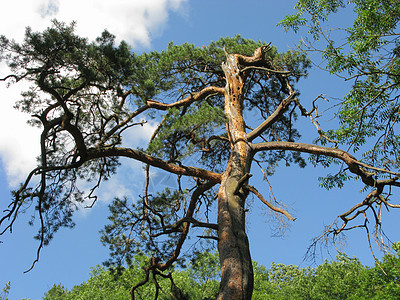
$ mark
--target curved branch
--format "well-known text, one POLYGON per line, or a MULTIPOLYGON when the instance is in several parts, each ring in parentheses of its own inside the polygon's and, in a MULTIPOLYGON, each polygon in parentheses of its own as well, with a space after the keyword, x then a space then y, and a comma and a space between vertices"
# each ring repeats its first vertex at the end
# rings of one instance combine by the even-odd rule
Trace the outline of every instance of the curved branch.
POLYGON ((220 87, 211 86, 203 89, 195 94, 191 94, 191 95, 183 99, 170 104, 163 103, 152 99, 147 100, 147 104, 150 108, 154 108, 160 110, 166 110, 173 107, 177 107, 186 106, 192 104, 192 103, 197 101, 202 100, 214 94, 217 94, 224 95, 225 91, 225 89, 220 87))
POLYGON ((14 74, 10 74, 2 78, 0 78, 0 81, 6 81, 11 78, 14 78, 15 82, 19 82, 20 81, 29 75, 33 74, 31 73, 33 72, 26 72, 26 73, 20 76, 14 74))
POLYGON ((248 132, 247 137, 248 141, 252 141, 253 140, 257 137, 259 136, 267 129, 279 119, 288 108, 289 104, 295 99, 296 92, 294 91, 293 90, 289 84, 286 85, 289 89, 290 93, 288 97, 287 97, 283 100, 281 102, 275 111, 256 128, 249 133, 248 132))
POLYGON ((263 197, 258 191, 255 187, 251 186, 246 186, 246 188, 254 194, 265 204, 272 210, 276 212, 280 213, 287 217, 289 220, 294 221, 297 219, 293 217, 285 210, 274 206, 263 197))
POLYGON ((163 111, 173 107, 178 107, 190 105, 194 102, 202 100, 214 94, 224 94, 225 92, 224 88, 214 87, 206 87, 199 92, 193 95, 193 94, 183 99, 170 104, 163 103, 155 100, 149 99, 147 100, 145 105, 139 108, 128 116, 121 122, 115 126, 109 131, 107 132, 98 144, 98 146, 104 145, 107 140, 112 136, 120 129, 127 125, 131 120, 140 114, 150 109, 155 109, 163 111))
POLYGON ((242 73, 246 71, 246 70, 250 70, 252 69, 268 71, 269 72, 284 75, 288 75, 292 73, 289 71, 284 71, 276 70, 264 67, 248 66, 250 67, 246 67, 240 70, 240 73, 242 73))
POLYGON ((116 147, 106 147, 108 148, 98 149, 92 148, 88 149, 88 160, 94 159, 102 157, 128 157, 158 168, 162 169, 175 174, 180 175, 191 176, 207 180, 214 183, 220 183, 222 175, 205 169, 188 166, 181 166, 174 164, 153 156, 147 154, 141 151, 128 148, 116 147))
MULTIPOLYGON (((176 247, 173 256, 163 264, 158 266, 158 269, 162 271, 167 269, 176 261, 179 256, 182 246, 189 232, 190 226, 190 222, 186 221, 183 225, 183 230, 176 247)), ((216 184, 212 182, 208 182, 201 185, 196 188, 192 195, 190 203, 186 214, 186 218, 192 218, 195 211, 197 202, 199 197, 206 191, 212 188, 216 184)))
POLYGON ((396 173, 388 170, 380 169, 370 166, 358 161, 346 151, 336 148, 330 148, 311 144, 291 142, 263 142, 265 143, 251 144, 255 152, 270 150, 284 150, 301 152, 306 153, 331 157, 339 159, 346 163, 351 173, 361 176, 362 182, 369 186, 374 187, 378 185, 387 185, 400 186, 398 180, 400 177, 400 173, 396 173), (374 177, 375 174, 367 171, 361 168, 362 167, 374 170, 378 170, 383 173, 395 175, 395 177, 389 179, 377 180, 374 177))
POLYGON ((321 126, 317 120, 320 116, 317 107, 316 102, 318 99, 322 99, 326 101, 329 101, 321 94, 320 93, 312 102, 312 108, 309 112, 303 107, 298 99, 295 99, 296 105, 300 110, 302 115, 310 118, 311 123, 315 126, 320 137, 323 138, 329 142, 334 144, 336 147, 339 142, 335 140, 330 139, 326 134, 325 135, 321 129, 321 126), (315 116, 313 116, 314 111, 315 112, 315 116))
POLYGON ((216 230, 218 230, 218 224, 216 224, 201 222, 197 220, 192 217, 184 217, 182 218, 173 224, 171 225, 166 226, 166 228, 169 228, 174 229, 178 228, 184 223, 189 223, 193 224, 193 227, 202 227, 211 229, 216 230))
MULTIPOLYGON (((71 124, 70 121, 72 119, 72 115, 64 115, 62 118, 62 127, 71 134, 74 139, 76 147, 78 151, 78 154, 80 158, 83 162, 86 158, 87 154, 87 149, 84 138, 82 134, 82 133, 77 126, 71 124)), ((75 159, 77 158, 76 156, 75 159)))
POLYGON ((103 138, 99 141, 97 145, 98 147, 104 145, 109 138, 114 135, 117 131, 125 126, 134 118, 145 111, 151 107, 149 105, 145 105, 141 107, 127 116, 123 121, 119 123, 111 129, 106 133, 104 134, 103 138))

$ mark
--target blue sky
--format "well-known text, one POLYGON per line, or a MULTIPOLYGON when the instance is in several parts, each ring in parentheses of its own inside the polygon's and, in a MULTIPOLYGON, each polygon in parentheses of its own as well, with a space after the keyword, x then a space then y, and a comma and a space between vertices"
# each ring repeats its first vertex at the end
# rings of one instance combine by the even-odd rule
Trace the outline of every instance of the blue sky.
MULTIPOLYGON (((19 39, 25 26, 30 26, 35 30, 40 30, 49 25, 52 16, 67 21, 78 20, 78 33, 93 38, 106 27, 119 38, 124 39, 138 52, 165 49, 170 40, 177 44, 188 42, 200 46, 222 37, 240 34, 244 37, 273 43, 282 52, 296 45, 301 36, 285 32, 275 25, 287 14, 292 13, 295 1, 228 0, 176 1, 158 0, 150 1, 130 0, 132 6, 124 7, 124 1, 115 1, 115 11, 99 0, 95 10, 94 1, 82 0, 83 8, 79 12, 73 9, 76 0, 38 1, 36 6, 28 5, 29 1, 7 1, 0 14, 0 33, 19 39), (65 6, 68 1, 72 7, 65 6)), ((62 283, 67 289, 88 279, 91 267, 107 259, 107 249, 100 244, 98 232, 107 220, 107 202, 118 190, 135 195, 141 191, 142 183, 135 178, 135 182, 120 182, 121 178, 117 176, 108 187, 108 195, 103 191, 104 201, 99 201, 93 209, 75 215, 76 227, 71 230, 61 230, 50 244, 42 250, 40 260, 29 274, 22 274, 30 266, 36 255, 37 242, 32 239, 36 229, 26 225, 30 215, 22 216, 17 220, 12 233, 0 238, 3 242, 0 246, 0 287, 11 280, 10 300, 23 298, 40 299, 53 284, 62 283)), ((280 167, 270 180, 275 196, 280 200, 291 206, 297 219, 289 228, 283 237, 275 237, 264 208, 255 200, 248 223, 251 252, 254 259, 268 267, 272 262, 308 266, 303 258, 311 239, 315 237, 339 215, 361 200, 363 195, 358 192, 362 187, 359 182, 349 183, 343 189, 327 191, 319 187, 317 178, 326 174, 329 170, 310 166, 305 169, 280 167)), ((37 152, 38 136, 24 125, 23 118, 20 115, 0 121, 0 208, 4 211, 10 200, 10 191, 29 169, 37 152)), ((319 94, 329 95, 334 103, 334 98, 342 98, 349 87, 340 80, 316 69, 298 86, 304 106, 308 104, 319 94)), ((363 263, 371 265, 373 261, 364 232, 360 231, 348 235, 348 244, 344 249, 350 256, 358 256, 363 263)), ((395 227, 395 211, 387 215, 387 231, 394 242, 400 240, 400 234, 390 229, 395 227)), ((300 122, 304 134, 303 139, 310 142, 315 135, 315 129, 308 120, 300 122)), ((1 87, 0 106, 3 112, 7 109, 4 105, 15 99, 15 94, 10 94, 1 87)), ((334 20, 347 23, 352 14, 339 14, 334 20)), ((332 248, 331 256, 324 250, 320 257, 330 259, 336 255, 332 248)), ((335 121, 328 119, 325 128, 335 126, 335 121)), ((128 163, 129 168, 139 170, 141 165, 128 163)), ((151 131, 151 126, 145 130, 151 131)))

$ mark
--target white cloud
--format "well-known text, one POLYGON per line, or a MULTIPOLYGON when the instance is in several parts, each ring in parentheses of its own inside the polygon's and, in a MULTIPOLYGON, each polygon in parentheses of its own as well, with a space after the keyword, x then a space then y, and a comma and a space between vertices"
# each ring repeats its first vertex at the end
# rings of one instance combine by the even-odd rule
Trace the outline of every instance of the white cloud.
POLYGON ((145 143, 149 142, 152 135, 156 129, 159 123, 155 121, 151 120, 148 120, 147 123, 143 124, 143 126, 139 125, 137 125, 131 130, 128 129, 123 135, 123 146, 128 147, 134 147, 141 146, 145 143))
MULTIPOLYGON (((3 3, 0 13, 0 33, 18 41, 22 41, 26 26, 30 26, 34 31, 41 31, 50 25, 50 21, 55 18, 66 23, 77 22, 76 30, 79 35, 94 39, 105 29, 117 36, 117 41, 124 40, 134 47, 138 45, 149 47, 153 35, 161 32, 163 25, 168 22, 169 11, 182 12, 184 4, 187 0, 90 0, 14 0, 3 3)), ((2 114, 0 121, 0 157, 8 177, 8 182, 12 187, 25 178, 27 174, 36 164, 36 158, 39 153, 39 130, 30 127, 25 123, 28 117, 12 108, 15 101, 20 98, 21 84, 15 85, 6 90, 4 82, 0 82, 0 107, 2 114)), ((154 124, 145 126, 137 138, 148 138, 151 134, 154 124)), ((7 72, 3 63, 0 67, 0 78, 7 72)))
POLYGON ((4 3, 0 12, 0 28, 3 29, 1 33, 15 38, 19 41, 23 36, 26 26, 30 26, 35 30, 42 30, 49 26, 50 21, 55 18, 68 23, 76 20, 78 33, 91 39, 96 38, 105 29, 116 35, 118 39, 125 40, 133 46, 140 44, 146 46, 150 46, 151 35, 160 30, 164 24, 168 21, 169 12, 172 11, 183 13, 183 8, 186 0, 115 0, 111 1, 107 0, 15 0, 4 3))
MULTIPOLYGON (((22 83, 19 85, 12 85, 8 88, 4 87, 4 83, 0 81, 0 109, 2 116, 0 119, 0 157, 6 172, 9 185, 14 187, 22 181, 29 171, 36 166, 36 158, 40 152, 39 136, 40 132, 38 128, 33 128, 27 124, 28 116, 20 112, 13 108, 14 103, 21 98, 20 91, 28 86, 22 83)), ((7 69, 2 63, 0 66, 0 74, 7 69)))
POLYGON ((105 29, 116 35, 118 40, 125 40, 130 44, 134 46, 138 44, 150 47, 151 35, 161 29, 161 26, 167 22, 169 11, 179 11, 184 0, 125 0, 102 1, 96 0, 43 0, 37 2, 37 12, 45 19, 49 20, 55 18, 69 23, 72 19, 77 21, 77 30, 79 34, 89 37, 91 39, 95 38, 105 29))
POLYGON ((141 164, 136 163, 131 166, 124 168, 123 172, 118 172, 117 175, 112 177, 108 180, 102 183, 101 187, 97 193, 100 201, 106 203, 110 202, 115 198, 124 198, 125 196, 131 199, 135 199, 137 195, 132 191, 142 190, 142 185, 137 185, 139 181, 135 180, 128 182, 126 180, 126 173, 133 175, 132 172, 137 176, 130 176, 133 178, 137 178, 138 176, 142 176, 143 172, 141 168, 141 164), (125 175, 121 174, 124 173, 125 175))

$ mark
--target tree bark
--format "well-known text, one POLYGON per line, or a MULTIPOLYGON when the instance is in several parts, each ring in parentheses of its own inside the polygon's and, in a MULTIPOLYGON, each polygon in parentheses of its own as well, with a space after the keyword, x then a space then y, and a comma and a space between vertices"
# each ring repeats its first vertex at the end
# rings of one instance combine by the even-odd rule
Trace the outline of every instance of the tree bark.
POLYGON ((244 177, 250 171, 252 151, 247 140, 242 112, 243 102, 243 79, 240 74, 237 58, 235 55, 228 54, 226 63, 222 65, 226 78, 227 82, 225 94, 225 113, 228 119, 227 124, 228 135, 231 143, 231 156, 226 170, 223 176, 218 195, 218 221, 219 229, 218 233, 219 237, 218 245, 221 267, 221 280, 218 300, 251 299, 253 288, 253 272, 248 240, 245 228, 245 203, 248 193, 247 189, 243 189, 239 184, 243 184, 242 178, 246 179, 244 183, 245 185, 248 178, 244 177))

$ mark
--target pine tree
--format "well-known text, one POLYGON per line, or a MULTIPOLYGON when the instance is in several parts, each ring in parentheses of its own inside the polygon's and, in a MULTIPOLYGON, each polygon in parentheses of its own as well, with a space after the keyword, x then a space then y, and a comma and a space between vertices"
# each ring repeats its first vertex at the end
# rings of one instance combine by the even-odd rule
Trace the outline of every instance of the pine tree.
MULTIPOLYGON (((317 107, 308 111, 302 106, 295 83, 306 75, 310 62, 303 53, 292 51, 280 53, 271 45, 238 37, 220 39, 200 48, 190 44, 176 45, 170 44, 166 51, 135 54, 124 41, 116 47, 113 35, 105 31, 94 43, 75 35, 73 24, 69 26, 55 21, 52 27, 38 34, 28 28, 24 42, 20 45, 1 36, 1 59, 7 62, 12 72, 0 80, 10 82, 29 81, 31 86, 16 107, 34 116, 30 123, 41 128, 41 153, 38 165, 14 193, 14 198, 0 221, 3 233, 11 228, 19 214, 33 207, 41 228, 36 237, 39 241, 37 261, 42 247, 48 244, 58 228, 74 226, 72 217, 78 203, 90 199, 96 201, 96 191, 103 181, 111 177, 125 158, 142 162, 145 166, 146 186, 139 200, 116 199, 111 206, 111 223, 104 228, 102 240, 111 249, 110 267, 119 268, 125 263, 131 263, 133 255, 142 251, 153 255, 144 280, 132 288, 132 300, 136 289, 152 278, 157 285, 157 277, 170 278, 174 296, 181 295, 171 275, 165 272, 179 261, 183 244, 198 227, 203 230, 200 238, 217 242, 221 267, 221 281, 218 299, 250 299, 253 291, 253 270, 246 230, 247 197, 251 192, 273 211, 292 221, 293 217, 279 204, 267 201, 257 189, 249 184, 252 164, 260 166, 264 176, 271 174, 279 161, 305 166, 301 153, 330 158, 346 164, 350 172, 360 177, 365 184, 380 190, 386 186, 399 185, 397 178, 379 180, 361 163, 344 150, 311 144, 299 143, 300 132, 293 126, 298 115, 312 116, 317 107), (146 148, 134 148, 125 141, 127 135, 131 136, 151 118, 159 124, 146 148), (178 188, 159 191, 155 194, 149 191, 151 169, 165 171, 175 175, 178 188), (86 194, 80 184, 84 181, 91 183, 93 188, 86 194), (214 223, 209 215, 215 210, 217 214, 214 223)), ((342 228, 332 229, 330 233, 338 233, 347 225, 346 220, 342 228)))

